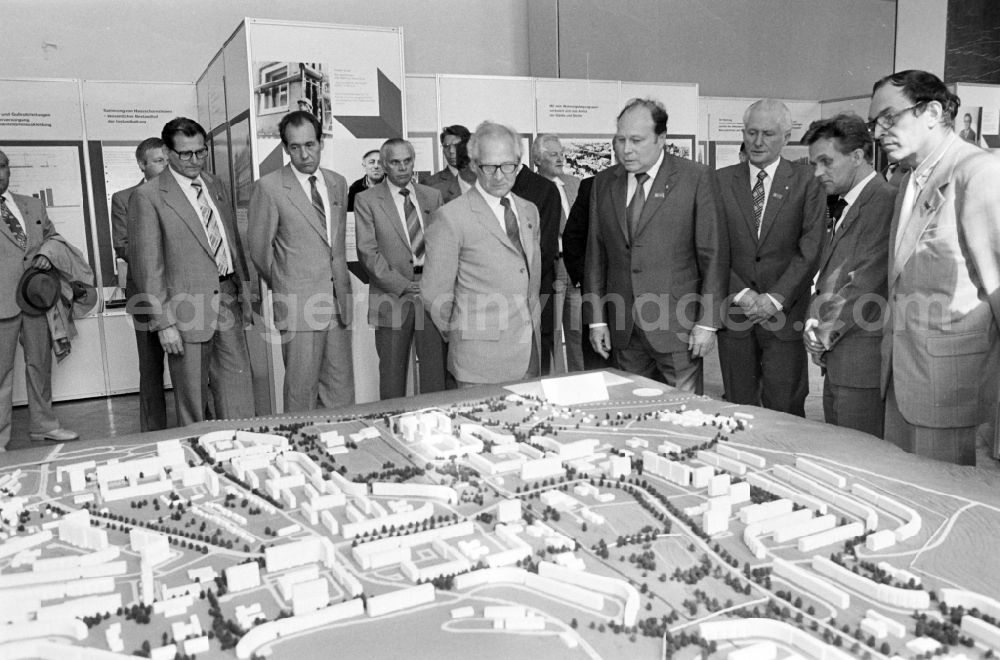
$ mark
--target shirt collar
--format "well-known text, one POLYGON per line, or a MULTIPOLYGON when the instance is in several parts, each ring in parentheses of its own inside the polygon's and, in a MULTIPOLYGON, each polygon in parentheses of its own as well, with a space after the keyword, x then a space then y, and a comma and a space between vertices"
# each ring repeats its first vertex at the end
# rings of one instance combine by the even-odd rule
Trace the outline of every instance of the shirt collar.
MULTIPOLYGON (((383 179, 389 188, 390 192, 394 197, 393 198, 394 200, 396 195, 399 195, 399 191, 403 189, 403 188, 396 185, 386 178, 387 179, 383 179)), ((405 188, 410 191, 411 196, 415 193, 412 183, 407 183, 405 188)))
POLYGON ((756 181, 759 172, 763 169, 767 174, 767 178, 773 181, 777 167, 781 159, 780 157, 770 164, 763 168, 759 168, 748 161, 750 172, 751 183, 756 181))
POLYGON ((949 138, 943 140, 941 144, 933 151, 916 167, 911 175, 916 185, 922 189, 928 179, 946 151, 950 148, 954 141, 959 138, 957 134, 952 132, 949 138))
POLYGON ((843 197, 843 198, 848 205, 853 205, 867 184, 876 176, 877 172, 873 170, 864 179, 853 186, 843 197))
POLYGON ((662 149, 657 160, 646 172, 649 176, 649 181, 651 182, 655 179, 664 159, 664 152, 662 149))
POLYGON ((204 188, 205 182, 200 173, 196 178, 191 179, 179 173, 172 168, 168 166, 167 169, 175 179, 180 187, 184 189, 190 188, 192 182, 199 182, 204 188))
POLYGON ((316 176, 318 182, 324 180, 318 168, 313 174, 306 174, 300 171, 292 165, 289 166, 296 178, 303 187, 307 187, 310 186, 309 178, 312 176, 316 176))
POLYGON ((459 177, 459 171, 457 168, 453 167, 449 164, 445 164, 447 168, 455 178, 459 177))
MULTIPOLYGON (((490 207, 495 211, 501 208, 501 198, 487 192, 480 184, 477 178, 474 188, 480 193, 490 207)), ((510 200, 511 195, 509 192, 505 197, 510 200)), ((513 211, 513 203, 511 200, 511 207, 513 211)))

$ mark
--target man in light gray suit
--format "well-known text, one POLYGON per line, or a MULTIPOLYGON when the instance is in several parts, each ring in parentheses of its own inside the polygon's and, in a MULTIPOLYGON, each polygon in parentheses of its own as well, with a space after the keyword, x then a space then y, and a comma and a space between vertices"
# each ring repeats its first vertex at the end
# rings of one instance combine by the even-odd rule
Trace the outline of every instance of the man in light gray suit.
MULTIPOLYGON (((555 183, 560 196, 562 212, 559 228, 558 251, 555 262, 556 273, 554 318, 555 322, 554 332, 557 349, 561 333, 565 343, 565 370, 571 372, 584 370, 582 342, 581 292, 579 287, 573 284, 563 261, 562 235, 571 209, 576 199, 580 183, 578 178, 564 172, 564 150, 557 135, 547 134, 538 136, 531 146, 531 159, 539 174, 555 183)), ((560 359, 560 350, 556 350, 558 368, 560 359)))
POLYGON ((535 206, 510 193, 521 164, 521 136, 510 127, 484 121, 469 141, 469 155, 478 178, 475 187, 438 210, 427 233, 426 263, 420 294, 436 326, 448 340, 448 367, 460 387, 537 377, 539 370, 540 311, 539 296, 541 263, 538 213, 535 206))
POLYGON ((308 112, 296 111, 284 116, 279 125, 282 144, 292 163, 255 182, 250 202, 248 239, 252 261, 273 293, 274 324, 280 332, 285 373, 283 392, 285 413, 352 405, 355 399, 351 332, 352 304, 351 287, 345 251, 347 183, 342 175, 319 167, 323 141, 322 129, 315 116, 308 112))
POLYGON ((149 330, 156 333, 167 357, 180 425, 205 420, 208 391, 212 393, 216 418, 241 418, 254 416, 252 378, 243 320, 250 319, 247 299, 243 294, 249 276, 229 196, 219 180, 202 170, 208 156, 206 132, 197 122, 180 116, 165 124, 161 136, 168 150, 169 167, 154 179, 140 186, 130 197, 128 215, 129 261, 139 293, 130 305, 138 320, 141 313, 149 314, 149 330))
POLYGON ((415 151, 408 141, 398 138, 385 141, 380 150, 380 158, 385 177, 381 183, 359 194, 355 201, 357 247, 359 259, 370 276, 368 321, 375 326, 375 345, 379 357, 380 399, 405 397, 407 369, 411 346, 415 344, 419 365, 419 394, 445 389, 444 347, 442 338, 425 312, 419 298, 420 284, 425 262, 425 237, 434 211, 441 206, 441 193, 433 188, 412 182, 415 151))

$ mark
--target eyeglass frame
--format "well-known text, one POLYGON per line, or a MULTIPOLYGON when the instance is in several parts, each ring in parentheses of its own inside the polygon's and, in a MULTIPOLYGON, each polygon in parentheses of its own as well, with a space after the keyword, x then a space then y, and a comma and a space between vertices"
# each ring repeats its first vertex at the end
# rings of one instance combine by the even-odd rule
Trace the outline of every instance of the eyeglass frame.
POLYGON ((477 168, 484 174, 490 177, 495 176, 496 172, 499 171, 506 175, 513 174, 521 164, 520 162, 507 162, 509 163, 493 164, 485 164, 477 163, 477 168))
POLYGON ((178 151, 171 148, 170 149, 181 161, 188 162, 193 160, 196 155, 199 161, 207 158, 209 154, 209 150, 206 146, 200 149, 192 151, 178 151))
POLYGON ((876 128, 881 127, 884 131, 888 131, 896 125, 898 121, 905 113, 916 110, 922 106, 926 106, 930 101, 920 101, 908 107, 893 113, 887 114, 880 114, 874 119, 867 121, 865 125, 870 134, 874 135, 876 128))

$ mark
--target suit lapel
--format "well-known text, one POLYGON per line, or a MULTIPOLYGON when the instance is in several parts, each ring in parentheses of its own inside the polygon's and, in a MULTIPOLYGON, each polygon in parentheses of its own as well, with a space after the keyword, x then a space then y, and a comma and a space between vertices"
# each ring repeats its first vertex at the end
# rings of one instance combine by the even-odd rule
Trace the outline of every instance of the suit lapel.
MULTIPOLYGON (((9 192, 5 195, 8 201, 8 206, 17 206, 19 212, 24 222, 25 228, 25 236, 30 240, 30 236, 28 232, 28 228, 29 222, 25 211, 13 198, 13 194, 9 192)), ((0 232, 12 242, 20 250, 20 245, 6 222, 0 221, 0 232)))
POLYGON ((759 242, 763 243, 766 239, 767 235, 772 228, 791 187, 792 172, 789 163, 783 159, 779 159, 778 166, 775 171, 774 181, 772 183, 762 219, 759 242))
POLYGON ((433 211, 430 207, 433 203, 429 192, 425 192, 425 189, 419 186, 414 186, 421 216, 424 232, 426 230, 431 220, 433 211))
POLYGON ((628 174, 622 165, 616 165, 615 178, 611 186, 611 198, 615 216, 626 242, 628 242, 630 234, 628 225, 626 205, 628 178, 628 174))
POLYGON ((644 204, 643 208, 635 235, 638 236, 663 204, 670 190, 677 173, 676 164, 671 157, 664 153, 663 160, 655 178, 651 185, 649 195, 644 204))
POLYGON ((755 225, 753 210, 753 202, 749 178, 749 165, 742 163, 733 171, 732 186, 733 192, 743 216, 750 235, 757 241, 757 233, 755 225))
MULTIPOLYGON (((209 245, 206 232, 201 218, 178 183, 171 171, 165 170, 158 178, 161 195, 164 203, 174 211, 182 220, 208 255, 214 259, 213 253, 209 245)), ((212 194, 209 189, 206 194, 212 194)))
POLYGON ((380 203, 385 217, 392 219, 391 223, 403 244, 409 246, 409 241, 408 237, 404 231, 403 224, 400 220, 399 212, 392 197, 392 192, 385 180, 377 186, 377 193, 380 198, 380 203))
MULTIPOLYGON (((878 175, 863 188, 858 197, 849 207, 832 239, 827 236, 821 253, 819 271, 822 272, 837 246, 848 231, 852 228, 862 209, 874 193, 874 189, 878 182, 878 175)), ((831 232, 835 223, 832 218, 829 218, 831 232)))
MULTIPOLYGON (((282 171, 282 180, 289 202, 300 212, 307 222, 321 237, 324 242, 329 243, 327 229, 320 221, 317 211, 303 189, 292 170, 290 165, 286 165, 282 171)), ((330 193, 330 183, 326 182, 331 206, 336 198, 330 193)), ((330 217, 337 217, 331 212, 330 217)))
POLYGON ((474 188, 469 192, 470 200, 470 207, 478 220, 485 227, 487 231, 493 235, 508 249, 515 252, 518 252, 516 248, 504 230, 500 226, 495 215, 482 195, 478 190, 474 188))
POLYGON ((893 218, 891 223, 888 249, 889 247, 890 270, 888 283, 890 288, 900 273, 902 265, 896 258, 896 252, 895 248, 901 209, 906 187, 908 186, 909 179, 912 175, 912 171, 904 176, 900 182, 895 200, 893 218))

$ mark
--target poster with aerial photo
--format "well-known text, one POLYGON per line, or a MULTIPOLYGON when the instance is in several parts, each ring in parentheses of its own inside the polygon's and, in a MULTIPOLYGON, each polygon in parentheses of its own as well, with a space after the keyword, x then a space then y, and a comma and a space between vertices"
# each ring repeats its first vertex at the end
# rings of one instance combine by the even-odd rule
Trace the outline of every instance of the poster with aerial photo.
POLYGON ((691 135, 667 135, 665 141, 665 149, 669 154, 687 159, 694 160, 695 156, 694 146, 695 144, 695 136, 691 135))
POLYGON ((611 136, 566 137, 559 136, 564 149, 564 171, 580 178, 592 176, 612 165, 612 145, 611 136))

